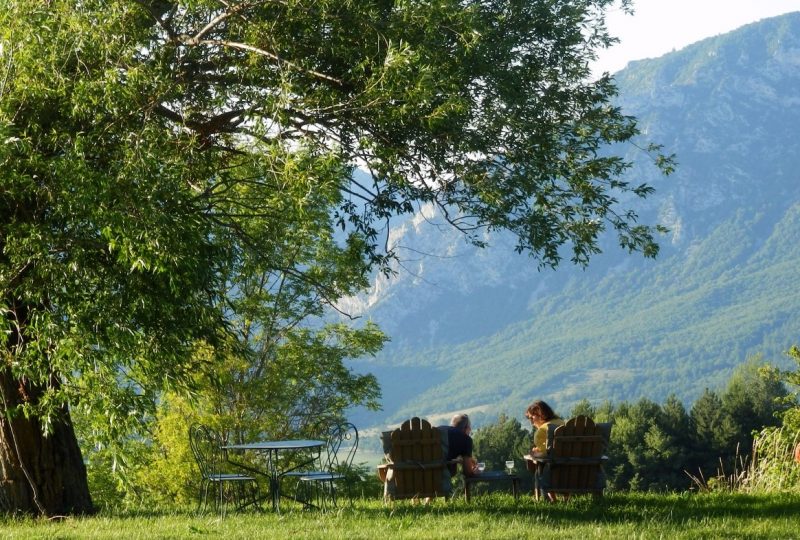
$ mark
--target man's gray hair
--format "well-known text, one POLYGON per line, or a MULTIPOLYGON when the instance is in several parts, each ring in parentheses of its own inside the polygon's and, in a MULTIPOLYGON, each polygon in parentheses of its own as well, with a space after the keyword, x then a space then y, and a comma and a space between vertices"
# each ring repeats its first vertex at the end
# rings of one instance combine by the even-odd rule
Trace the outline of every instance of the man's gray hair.
POLYGON ((457 414, 452 417, 450 425, 461 430, 465 430, 471 426, 469 418, 467 414, 457 414))

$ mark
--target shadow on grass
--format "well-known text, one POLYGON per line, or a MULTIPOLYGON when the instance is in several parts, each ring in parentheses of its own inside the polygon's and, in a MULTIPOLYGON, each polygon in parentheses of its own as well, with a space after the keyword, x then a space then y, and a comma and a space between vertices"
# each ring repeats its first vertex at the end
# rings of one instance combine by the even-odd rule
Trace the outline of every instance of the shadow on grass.
MULTIPOLYGON (((794 517, 800 504, 800 494, 773 494, 755 495, 718 493, 706 494, 661 494, 617 493, 595 500, 590 497, 574 497, 570 501, 551 504, 522 495, 517 502, 509 495, 488 495, 474 498, 469 504, 462 499, 447 501, 439 499, 430 504, 413 504, 409 501, 397 501, 389 506, 375 500, 356 500, 351 508, 345 503, 336 511, 324 514, 333 520, 354 518, 358 520, 401 520, 411 518, 457 516, 461 519, 476 515, 501 519, 529 519, 554 525, 585 524, 605 525, 618 523, 649 524, 655 522, 667 524, 680 524, 691 520, 723 518, 772 519, 794 517)), ((162 510, 144 509, 117 511, 106 509, 97 517, 124 520, 175 518, 227 519, 212 512, 198 513, 192 510, 162 510)), ((302 520, 307 517, 321 517, 318 511, 302 510, 298 507, 288 506, 279 517, 270 510, 227 513, 230 518, 258 519, 263 516, 266 520, 302 520)))
POLYGON ((677 524, 696 519, 730 517, 775 519, 795 516, 800 503, 800 494, 753 495, 735 494, 687 494, 674 495, 640 494, 615 494, 596 500, 586 497, 575 497, 566 503, 561 502, 552 504, 522 496, 516 503, 511 496, 477 498, 468 504, 462 500, 453 501, 446 503, 438 501, 429 505, 414 505, 406 501, 395 502, 392 506, 374 507, 357 507, 354 512, 374 518, 389 518, 427 515, 469 515, 477 513, 488 516, 507 517, 535 516, 537 521, 546 521, 556 525, 567 524, 651 523, 655 521, 677 524))

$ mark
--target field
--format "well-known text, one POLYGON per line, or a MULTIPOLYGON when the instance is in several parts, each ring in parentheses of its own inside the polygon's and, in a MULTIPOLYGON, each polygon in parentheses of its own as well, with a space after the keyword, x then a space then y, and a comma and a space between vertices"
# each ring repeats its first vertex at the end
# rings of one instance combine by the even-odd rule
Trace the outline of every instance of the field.
POLYGON ((197 515, 191 512, 106 512, 93 517, 43 520, 4 517, 0 523, 0 538, 71 538, 90 539, 113 538, 258 538, 276 539, 297 538, 351 539, 398 538, 412 539, 489 538, 579 538, 583 540, 617 538, 800 538, 800 493, 753 495, 719 493, 686 495, 612 494, 597 502, 587 498, 575 499, 565 504, 545 504, 524 496, 516 503, 510 495, 492 495, 475 498, 469 506, 462 500, 421 505, 399 502, 387 507, 378 501, 356 501, 353 506, 325 514, 289 509, 279 516, 270 512, 229 514, 223 518, 213 514, 197 515))

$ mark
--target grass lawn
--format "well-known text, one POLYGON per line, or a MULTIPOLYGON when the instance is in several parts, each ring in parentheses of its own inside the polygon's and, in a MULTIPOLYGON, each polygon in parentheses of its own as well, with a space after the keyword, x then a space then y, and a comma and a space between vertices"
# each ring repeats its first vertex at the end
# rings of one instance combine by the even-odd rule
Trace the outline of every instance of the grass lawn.
POLYGON ((288 509, 279 516, 270 512, 229 514, 224 519, 212 514, 196 515, 191 512, 138 513, 134 512, 104 513, 93 517, 46 520, 0 518, 0 538, 260 538, 380 539, 391 538, 435 539, 472 538, 585 538, 800 538, 800 494, 745 495, 741 494, 683 494, 677 495, 615 494, 595 503, 589 497, 551 505, 524 496, 516 503, 510 495, 492 495, 477 497, 468 505, 462 500, 421 505, 398 502, 392 508, 377 501, 356 501, 353 507, 325 514, 288 509))

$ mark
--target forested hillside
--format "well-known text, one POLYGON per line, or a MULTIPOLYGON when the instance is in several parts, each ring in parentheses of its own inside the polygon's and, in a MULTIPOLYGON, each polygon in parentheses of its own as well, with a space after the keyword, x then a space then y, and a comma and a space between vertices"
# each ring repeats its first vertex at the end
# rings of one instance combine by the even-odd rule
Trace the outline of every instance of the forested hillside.
POLYGON ((800 290, 797 286, 800 256, 800 12, 759 22, 656 59, 633 63, 616 76, 623 110, 639 118, 644 141, 656 141, 678 156, 676 174, 661 179, 644 152, 631 146, 628 157, 636 161, 630 179, 653 184, 658 192, 638 206, 643 222, 659 221, 671 230, 660 239, 661 253, 655 262, 626 254, 612 244, 583 271, 565 260, 556 271, 538 271, 534 262, 514 253, 505 237, 487 237, 493 248, 475 251, 454 235, 441 233, 432 214, 405 224, 393 232, 392 241, 409 248, 395 278, 378 281, 370 296, 351 300, 345 307, 381 324, 393 341, 376 360, 354 366, 375 373, 383 386, 384 412, 376 415, 356 414, 362 423, 381 425, 413 414, 430 416, 466 409, 486 418, 505 412, 520 417, 524 406, 534 398, 543 397, 565 412, 577 401, 628 400, 646 397, 660 402, 671 393, 690 404, 707 388, 720 388, 748 355, 763 353, 765 359, 778 364, 791 344, 800 341, 800 290))

